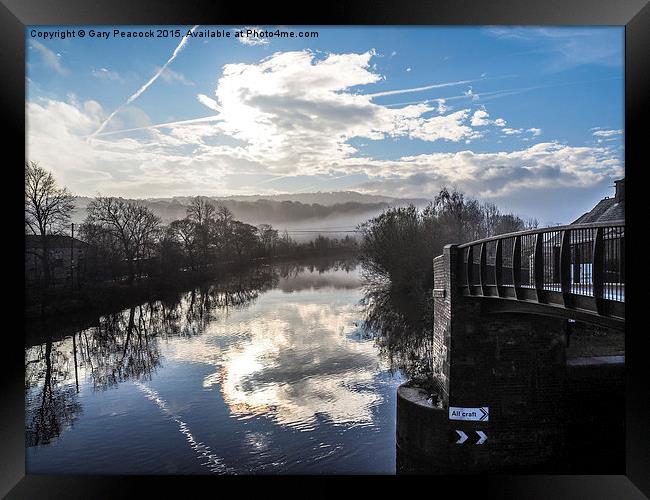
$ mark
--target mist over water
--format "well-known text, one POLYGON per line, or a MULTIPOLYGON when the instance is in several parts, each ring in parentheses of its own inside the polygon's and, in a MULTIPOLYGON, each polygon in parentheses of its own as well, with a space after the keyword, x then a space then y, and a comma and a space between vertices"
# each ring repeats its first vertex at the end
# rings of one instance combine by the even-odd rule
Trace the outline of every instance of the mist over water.
MULTIPOLYGON (((335 238, 343 238, 347 235, 354 236, 351 232, 360 224, 378 215, 390 207, 407 205, 411 203, 421 208, 429 202, 424 199, 405 199, 366 195, 353 192, 336 192, 334 193, 312 193, 265 196, 219 197, 211 197, 212 201, 229 209, 235 218, 252 225, 270 224, 281 233, 288 231, 292 239, 301 242, 313 240, 320 232, 327 236, 335 238)), ((155 198, 138 200, 139 203, 149 208, 166 223, 185 217, 187 209, 191 201, 191 197, 176 197, 172 198, 155 198)), ((83 223, 90 198, 76 196, 74 209, 70 221, 77 224, 83 223)))

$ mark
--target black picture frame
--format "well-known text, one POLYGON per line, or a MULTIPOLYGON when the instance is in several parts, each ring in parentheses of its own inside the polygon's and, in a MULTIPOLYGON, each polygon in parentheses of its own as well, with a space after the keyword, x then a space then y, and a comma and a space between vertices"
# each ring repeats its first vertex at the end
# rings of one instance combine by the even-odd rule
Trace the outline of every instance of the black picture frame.
MULTIPOLYGON (((634 229, 648 213, 640 208, 643 168, 648 168, 643 153, 643 115, 649 110, 650 72, 650 6, 646 0, 551 0, 544 2, 529 0, 495 0, 480 2, 474 0, 418 1, 349 1, 329 4, 279 7, 274 1, 254 7, 244 3, 195 0, 180 2, 169 1, 99 0, 4 0, 0 10, 0 33, 4 66, 1 97, 6 127, 7 149, 24 158, 25 122, 25 27, 29 25, 152 24, 179 25, 201 24, 270 25, 402 25, 625 25, 626 39, 625 66, 625 167, 628 180, 627 224, 634 228, 628 232, 628 252, 640 251, 642 234, 634 229)), ((633 331, 643 296, 639 291, 643 275, 629 268, 625 273, 631 277, 626 292, 626 474, 618 476, 481 476, 420 478, 422 482, 409 478, 371 477, 372 484, 382 488, 389 482, 399 481, 401 485, 421 484, 429 494, 440 494, 448 488, 462 495, 469 493, 498 498, 557 499, 643 498, 650 495, 650 393, 648 389, 643 346, 645 328, 642 323, 633 331)), ((171 485, 192 488, 214 485, 212 477, 61 476, 25 474, 24 409, 24 344, 17 328, 5 326, 3 334, 15 344, 4 352, 0 418, 0 495, 9 498, 112 498, 152 493, 152 488, 168 492, 171 485)), ((5 172, 12 172, 8 220, 16 221, 15 233, 22 242, 21 215, 13 213, 20 205, 18 198, 20 178, 19 157, 6 164, 5 172)), ((342 488, 327 478, 315 478, 319 484, 300 491, 339 494, 342 488)), ((250 479, 226 478, 216 478, 241 488, 248 488, 250 479)), ((637 259, 626 257, 627 267, 633 266, 637 259)), ((19 252, 19 244, 9 246, 19 252)))

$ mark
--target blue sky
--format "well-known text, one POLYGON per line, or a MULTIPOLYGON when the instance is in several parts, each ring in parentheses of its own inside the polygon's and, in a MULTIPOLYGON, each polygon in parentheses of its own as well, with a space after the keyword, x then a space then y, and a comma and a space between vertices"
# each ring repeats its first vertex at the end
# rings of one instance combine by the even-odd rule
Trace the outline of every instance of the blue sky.
MULTIPOLYGON (((432 198, 442 186, 457 187, 470 195, 548 224, 570 222, 612 191, 613 180, 623 175, 624 77, 624 32, 622 27, 279 27, 283 31, 318 31, 318 38, 234 38, 235 27, 197 26, 194 35, 220 30, 230 31, 232 37, 114 38, 113 27, 27 27, 27 157, 53 171, 59 181, 78 195, 104 194, 138 198, 197 195, 263 194, 347 190, 394 196, 432 198), (84 28, 87 36, 47 39, 31 33, 84 28), (90 38, 90 30, 111 32, 110 39, 90 38)), ((124 31, 149 29, 144 27, 118 27, 124 31)), ((193 27, 182 26, 174 27, 185 33, 193 27)))

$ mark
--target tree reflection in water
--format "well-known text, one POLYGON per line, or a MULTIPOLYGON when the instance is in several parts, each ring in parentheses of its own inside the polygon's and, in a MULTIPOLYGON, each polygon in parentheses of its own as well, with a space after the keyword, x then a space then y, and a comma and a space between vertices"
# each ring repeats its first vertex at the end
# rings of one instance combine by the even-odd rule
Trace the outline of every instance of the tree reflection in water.
POLYGON ((175 337, 190 337, 201 334, 209 322, 219 315, 228 314, 229 310, 248 306, 262 292, 276 286, 279 278, 277 270, 269 266, 261 266, 255 270, 223 283, 205 286, 162 300, 147 302, 116 313, 107 314, 98 318, 96 324, 61 340, 54 341, 55 332, 48 332, 46 342, 26 349, 26 446, 46 444, 57 438, 67 427, 71 426, 82 410, 78 399, 79 379, 86 376, 91 382, 94 390, 106 390, 128 380, 149 381, 161 363, 159 340, 175 337))
POLYGON ((364 308, 365 318, 363 329, 375 336, 381 355, 388 359, 392 371, 400 370, 415 383, 424 388, 431 386, 433 375, 433 306, 432 299, 416 301, 397 293, 388 285, 365 282, 365 294, 361 302, 364 308))
POLYGON ((284 279, 295 278, 299 275, 306 272, 311 273, 317 272, 319 274, 332 271, 343 271, 349 273, 355 270, 358 264, 358 260, 351 258, 338 259, 334 258, 321 258, 317 260, 302 263, 300 262, 286 262, 280 263, 276 266, 280 278, 284 279))
POLYGON ((61 349, 61 343, 54 344, 50 338, 46 343, 29 350, 26 357, 26 446, 33 446, 48 443, 59 435, 67 426, 71 425, 81 412, 81 407, 78 401, 76 388, 71 384, 70 371, 70 356, 61 349))

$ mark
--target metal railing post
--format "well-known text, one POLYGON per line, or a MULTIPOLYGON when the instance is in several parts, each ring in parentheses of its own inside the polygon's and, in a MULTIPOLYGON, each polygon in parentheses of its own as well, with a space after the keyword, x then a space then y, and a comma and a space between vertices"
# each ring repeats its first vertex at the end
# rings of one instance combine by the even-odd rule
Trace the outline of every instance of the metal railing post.
POLYGON ((535 235, 534 260, 534 284, 538 302, 544 302, 543 290, 544 276, 543 242, 544 232, 540 232, 535 235))
POLYGON ((495 261, 494 266, 495 282, 497 289, 498 295, 502 297, 502 289, 501 291, 502 283, 502 268, 503 264, 502 259, 502 239, 498 239, 496 243, 495 261))
POLYGON ((513 284, 515 291, 515 295, 518 300, 521 296, 521 236, 519 235, 515 237, 513 248, 512 263, 512 274, 513 284))
POLYGON ((469 294, 471 295, 473 294, 472 290, 473 272, 473 247, 469 246, 467 249, 466 277, 467 285, 469 294))
POLYGON ((565 229, 562 234, 560 249, 560 282, 563 301, 565 307, 569 308, 573 306, 570 299, 571 285, 571 248, 570 250, 571 242, 571 229, 565 229))
POLYGON ((511 298, 529 303, 526 307, 532 307, 530 301, 555 306, 563 306, 580 314, 588 313, 606 317, 615 321, 625 321, 624 292, 625 280, 621 270, 624 266, 624 224, 614 220, 612 223, 597 223, 565 226, 523 231, 485 238, 459 246, 458 272, 466 274, 461 278, 463 290, 467 286, 466 295, 511 298), (504 270, 504 266, 509 266, 510 253, 512 256, 512 270, 504 270), (508 279, 512 277, 512 292, 508 279))
POLYGON ((596 310, 598 314, 603 314, 603 308, 604 282, 603 276, 604 272, 603 245, 603 227, 597 227, 593 245, 592 258, 592 280, 593 294, 596 306, 596 310))
POLYGON ((485 242, 481 243, 481 248, 479 256, 479 281, 481 285, 481 294, 486 296, 485 289, 485 285, 487 284, 486 267, 485 242))

